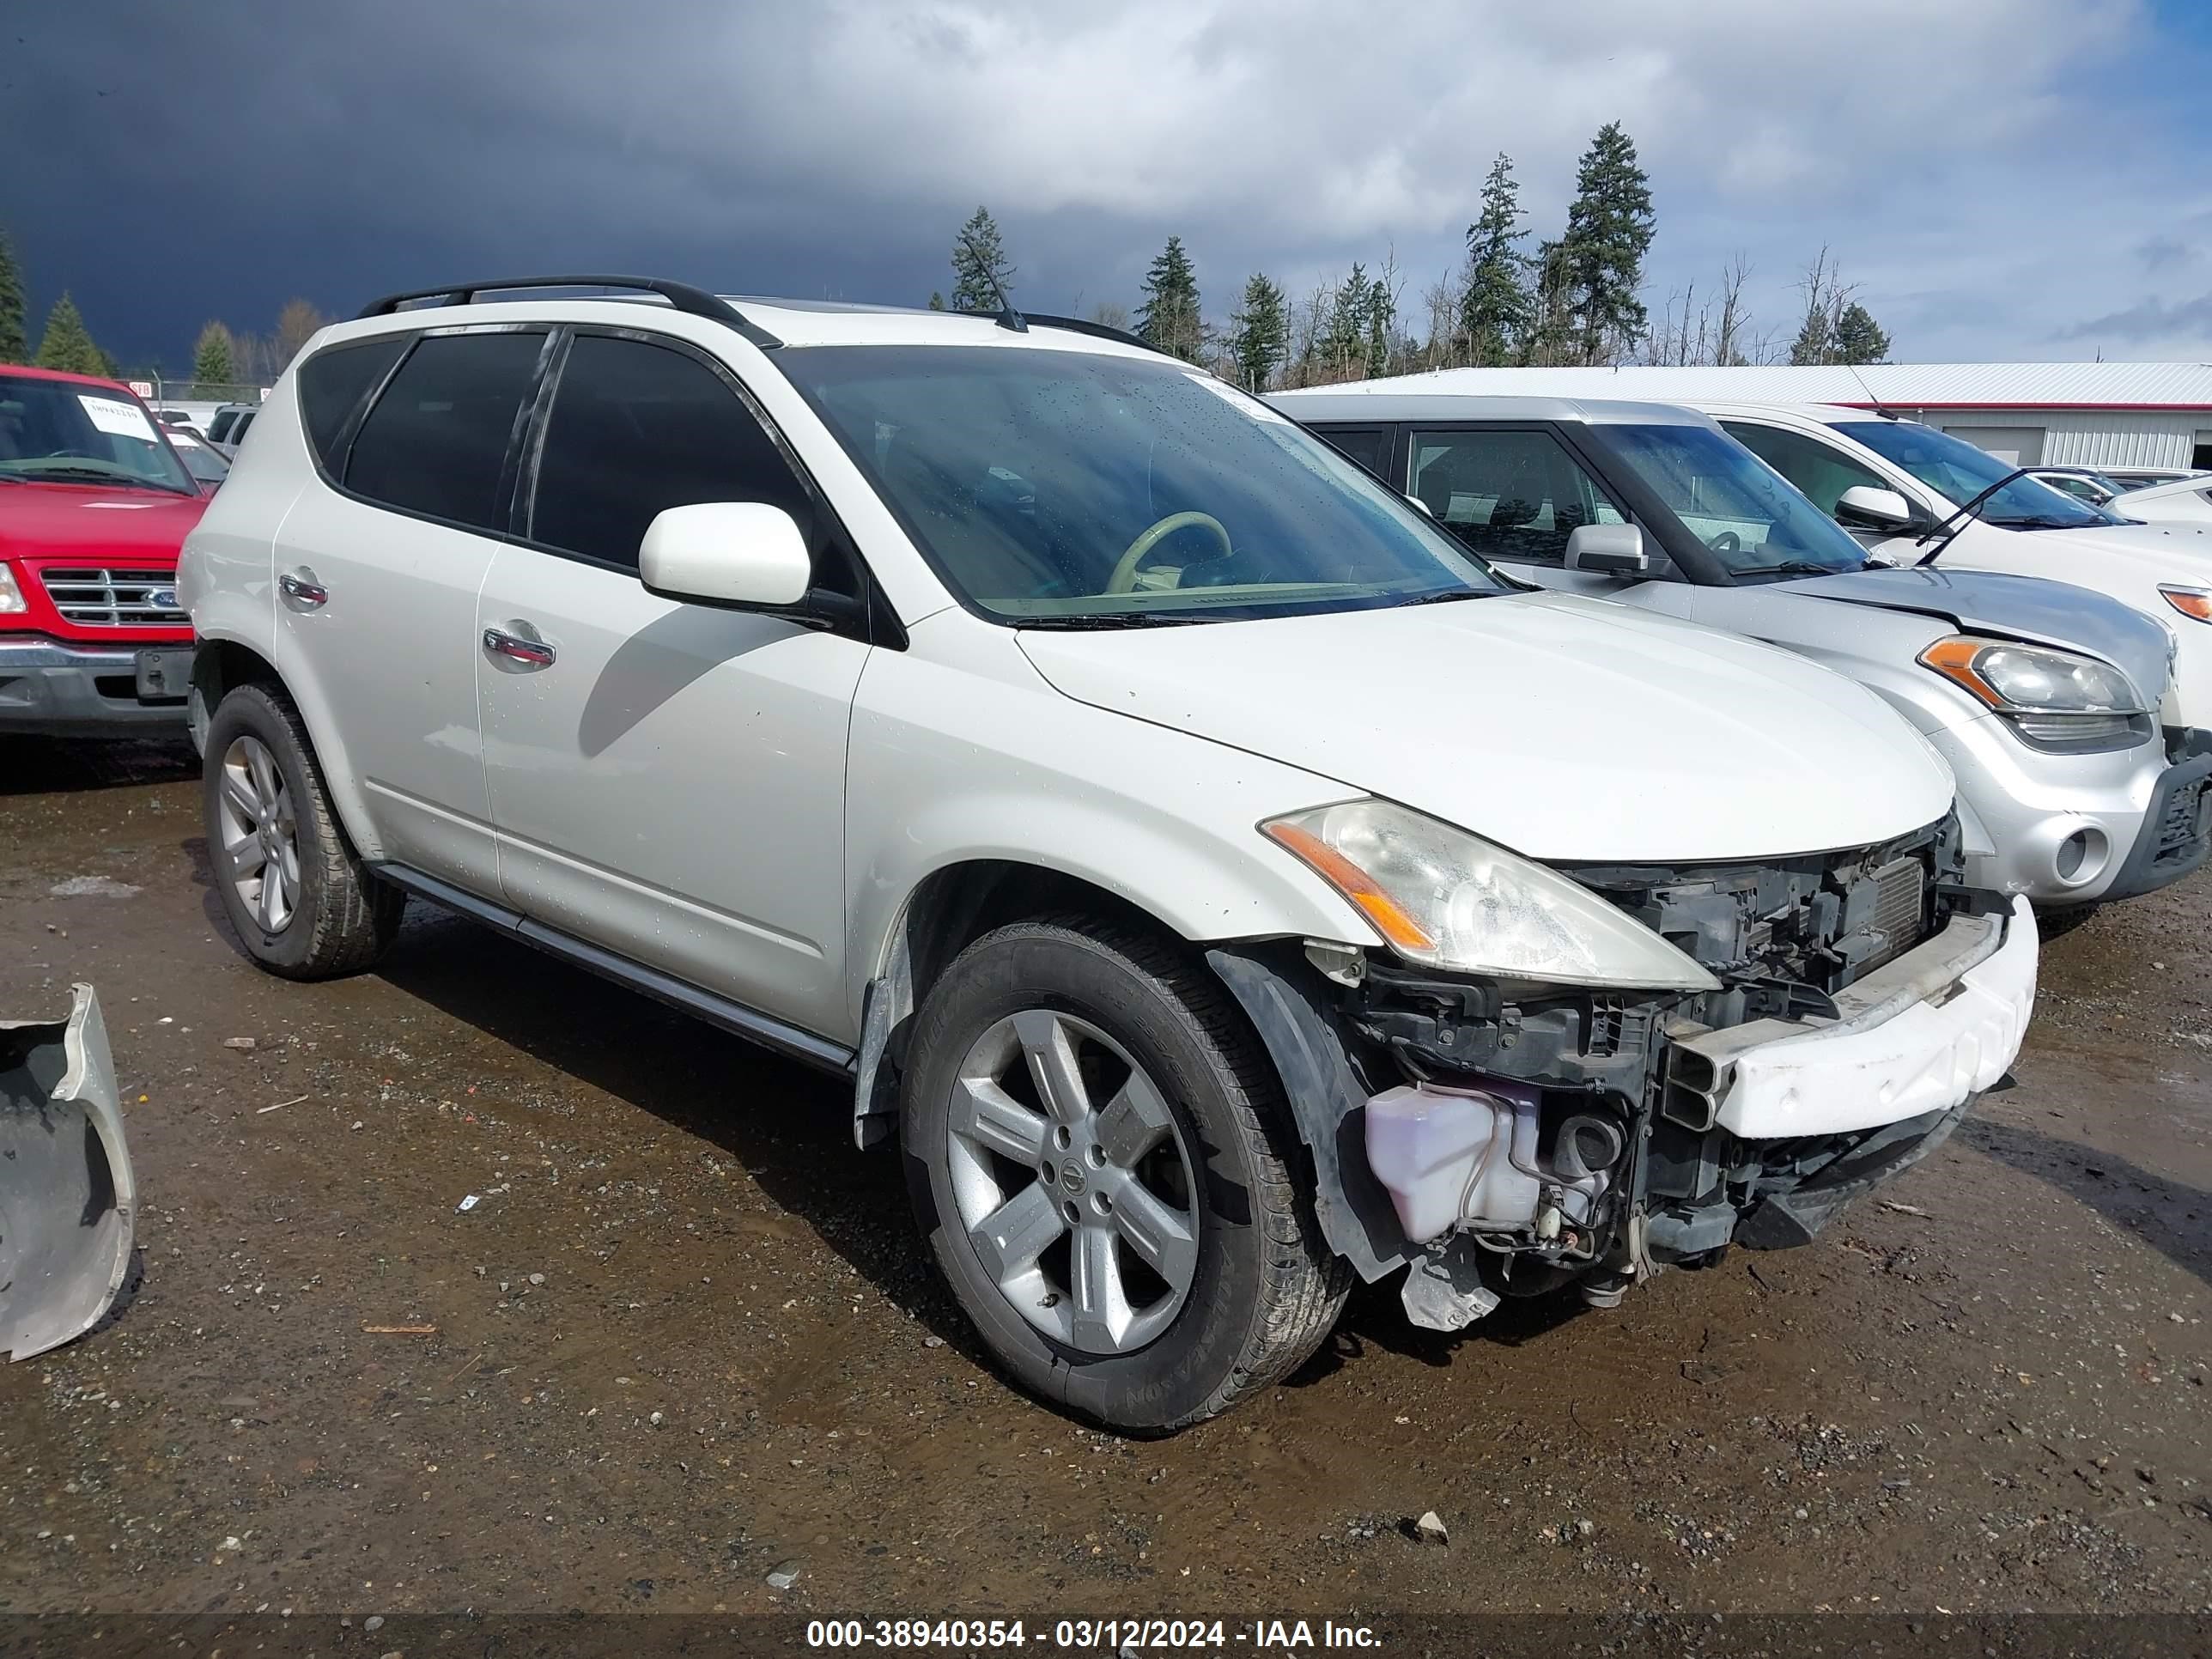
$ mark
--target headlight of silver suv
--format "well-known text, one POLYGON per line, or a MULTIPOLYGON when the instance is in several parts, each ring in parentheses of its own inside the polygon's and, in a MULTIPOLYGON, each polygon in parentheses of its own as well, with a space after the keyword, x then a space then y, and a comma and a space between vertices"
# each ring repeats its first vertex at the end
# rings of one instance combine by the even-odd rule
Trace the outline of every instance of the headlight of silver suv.
POLYGON ((2085 656, 2032 646, 1951 635, 1930 645, 1920 655, 1921 663, 1967 690, 1990 709, 2006 717, 2027 740, 2044 748, 2085 751, 2130 746, 2147 734, 2142 696, 2126 674, 2117 666, 2085 656))
POLYGON ((1596 895, 1559 873, 1452 827, 1390 802, 1364 799, 1287 816, 1262 823, 1261 830, 1306 863, 1369 918, 1398 955, 1415 963, 1449 970, 1552 983, 1692 990, 1717 990, 1719 981, 1696 961, 1596 895))

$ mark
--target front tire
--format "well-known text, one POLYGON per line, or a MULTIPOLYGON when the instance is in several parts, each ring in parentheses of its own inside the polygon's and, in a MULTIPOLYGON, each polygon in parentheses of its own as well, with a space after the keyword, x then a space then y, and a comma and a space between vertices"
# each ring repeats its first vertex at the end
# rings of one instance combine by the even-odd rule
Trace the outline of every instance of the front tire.
POLYGON ((933 988, 918 1016, 905 1066, 901 1134, 916 1215, 950 1286, 994 1355, 1021 1386, 1083 1418, 1133 1435, 1166 1434, 1214 1415, 1292 1370, 1327 1337, 1349 1292, 1350 1270, 1322 1243, 1276 1076, 1220 987, 1176 944, 1133 929, 1072 918, 1006 926, 969 945, 933 988))
POLYGON ((227 917, 253 960, 276 975, 302 980, 326 979, 359 972, 373 965, 398 933, 406 895, 374 877, 356 856, 333 810, 305 725, 290 701, 273 687, 251 683, 228 692, 209 722, 203 770, 204 809, 210 870, 227 917))

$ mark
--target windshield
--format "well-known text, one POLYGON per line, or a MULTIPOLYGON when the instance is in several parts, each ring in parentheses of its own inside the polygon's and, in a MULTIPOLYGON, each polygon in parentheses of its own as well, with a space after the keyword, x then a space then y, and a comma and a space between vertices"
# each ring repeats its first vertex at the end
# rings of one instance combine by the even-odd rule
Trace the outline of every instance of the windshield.
POLYGON ((947 583, 972 606, 1023 626, 1109 626, 1300 614, 1504 592, 1507 586, 1396 494, 1277 412, 1194 369, 1171 361, 1007 347, 812 347, 780 352, 779 365, 815 407, 947 583))
MULTIPOLYGON (((1839 423, 1837 428, 1894 463, 1948 500, 1954 507, 1961 507, 2014 469, 1997 457, 1949 434, 1913 422, 1879 421, 1839 423)), ((1984 501, 1974 515, 1992 525, 2019 529, 2080 528, 2118 523, 2111 514, 2052 489, 2035 478, 2022 477, 2005 484, 1984 501)))
POLYGON ((229 470, 229 463, 218 453, 207 445, 173 428, 168 434, 173 447, 194 479, 203 483, 221 483, 229 470))
POLYGON ((1768 465, 1733 438, 1701 424, 1604 424, 1591 428, 1735 575, 1797 574, 1859 569, 1866 564, 1865 552, 1852 538, 1768 465))
POLYGON ((0 478, 71 483, 112 483, 198 495, 198 489, 142 405, 125 393, 82 382, 9 375, 0 378, 0 478))

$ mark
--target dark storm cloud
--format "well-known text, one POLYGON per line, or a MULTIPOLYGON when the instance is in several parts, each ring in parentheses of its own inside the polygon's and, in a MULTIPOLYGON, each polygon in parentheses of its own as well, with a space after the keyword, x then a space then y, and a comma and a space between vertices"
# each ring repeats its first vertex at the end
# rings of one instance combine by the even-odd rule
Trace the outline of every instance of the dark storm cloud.
POLYGON ((2115 341, 2131 344, 2212 337, 2212 292, 2169 306, 2155 295, 2135 305, 2063 329, 2057 337, 2072 340, 2115 341))
MULTIPOLYGON (((180 365, 205 318, 263 331, 295 294, 340 313, 387 289, 544 269, 646 269, 735 289, 914 302, 945 286, 951 229, 981 201, 1005 225, 1023 301, 1043 309, 1135 301, 1144 264, 1172 231, 1196 256, 1209 316, 1224 319, 1245 275, 1265 268, 1300 295, 1352 259, 1397 255, 1406 310, 1455 262, 1484 167, 1501 148, 1517 158, 1536 231, 1554 232, 1582 147, 1601 121, 1624 119, 1652 171, 1660 215, 1651 300, 1747 252, 1762 316, 1790 311, 1790 277, 1825 243, 1888 322, 1884 300, 1929 319, 1922 351, 2004 336, 2032 340, 2125 294, 2116 275, 2157 222, 2117 228, 2109 246, 2051 241, 2049 213, 2023 210, 2081 153, 2099 155, 2109 218, 2130 214, 2114 176, 2157 190, 2170 155, 2133 70, 2124 125, 2061 20, 2068 0, 1985 0, 1931 10, 1920 0, 1864 0, 1846 16, 1760 0, 1711 0, 1663 15, 1638 0, 1588 0, 1575 8, 1385 0, 1348 12, 1334 0, 68 0, 0 27, 0 221, 15 236, 41 308, 66 285, 112 350, 180 365), (1864 75, 1863 41, 1904 28, 1943 77, 1864 75)), ((2142 44, 2135 0, 2106 0, 2113 52, 2142 44)))

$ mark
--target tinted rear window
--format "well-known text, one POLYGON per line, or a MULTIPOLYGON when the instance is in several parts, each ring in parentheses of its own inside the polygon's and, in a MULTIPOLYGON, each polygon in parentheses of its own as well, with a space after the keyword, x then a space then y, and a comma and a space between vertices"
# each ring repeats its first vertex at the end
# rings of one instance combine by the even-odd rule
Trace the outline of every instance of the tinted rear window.
MULTIPOLYGON (((301 366, 297 381, 303 420, 311 445, 326 470, 334 467, 333 450, 347 421, 364 398, 379 384, 407 345, 406 336, 392 336, 323 350, 301 366)), ((246 416, 234 411, 220 417, 224 426, 238 425, 242 434, 246 416)), ((210 435, 222 441, 225 433, 220 428, 210 435)))
POLYGON ((503 464, 544 342, 544 333, 500 331, 426 337, 419 341, 368 415, 352 447, 344 481, 349 489, 379 502, 466 526, 501 529, 500 489, 503 464))

